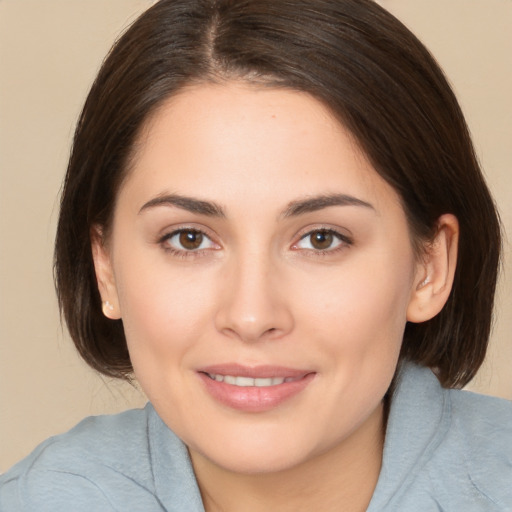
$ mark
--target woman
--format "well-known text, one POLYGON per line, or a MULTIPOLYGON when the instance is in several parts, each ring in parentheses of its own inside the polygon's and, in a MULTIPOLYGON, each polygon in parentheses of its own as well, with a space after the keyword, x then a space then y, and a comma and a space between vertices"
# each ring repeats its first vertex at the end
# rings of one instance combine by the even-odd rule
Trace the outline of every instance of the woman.
POLYGON ((420 42, 395 19, 371 1, 162 0, 146 12, 119 40, 103 65, 79 120, 63 193, 55 254, 57 288, 62 311, 75 344, 87 363, 106 375, 137 379, 150 400, 147 408, 115 416, 87 419, 69 433, 50 440, 1 478, 1 510, 312 510, 509 510, 512 506, 512 411, 509 403, 456 391, 474 376, 486 352, 500 248, 500 230, 494 206, 478 166, 462 114, 444 76, 420 42))

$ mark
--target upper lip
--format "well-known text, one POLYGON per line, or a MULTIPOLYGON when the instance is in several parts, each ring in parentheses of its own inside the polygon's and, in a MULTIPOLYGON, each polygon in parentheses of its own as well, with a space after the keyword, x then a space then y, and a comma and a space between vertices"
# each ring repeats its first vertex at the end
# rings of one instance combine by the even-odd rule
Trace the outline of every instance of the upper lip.
POLYGON ((269 365, 247 366, 234 363, 227 363, 223 364, 219 364, 202 367, 197 370, 201 373, 206 373, 212 375, 224 375, 257 378, 270 378, 274 377, 295 378, 299 378, 314 372, 306 369, 299 369, 281 366, 269 365))

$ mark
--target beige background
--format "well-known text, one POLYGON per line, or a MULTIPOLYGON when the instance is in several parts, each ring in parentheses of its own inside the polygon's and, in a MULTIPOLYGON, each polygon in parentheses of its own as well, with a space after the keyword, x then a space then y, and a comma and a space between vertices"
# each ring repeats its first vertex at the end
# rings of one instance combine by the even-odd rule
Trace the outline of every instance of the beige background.
MULTIPOLYGON (((0 0, 0 472, 25 455, 42 439, 69 428, 86 415, 115 411, 143 404, 143 395, 126 385, 100 379, 78 359, 66 334, 60 328, 52 280, 52 249, 60 185, 65 169, 73 127, 89 86, 106 52, 120 30, 153 2, 146 0, 0 0)), ((500 208, 506 230, 512 234, 512 92, 512 0, 381 0, 381 4, 397 15, 422 39, 437 57, 453 84, 467 116, 485 172, 500 208)), ((506 264, 499 294, 498 314, 490 354, 483 370, 472 387, 486 393, 512 398, 512 326, 511 245, 506 241, 506 264)))

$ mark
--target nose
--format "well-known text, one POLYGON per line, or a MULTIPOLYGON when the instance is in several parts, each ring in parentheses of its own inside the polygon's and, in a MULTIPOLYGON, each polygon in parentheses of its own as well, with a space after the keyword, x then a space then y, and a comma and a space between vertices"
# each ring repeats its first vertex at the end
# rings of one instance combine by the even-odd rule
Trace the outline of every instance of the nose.
POLYGON ((261 340, 278 339, 286 335, 293 329, 294 321, 290 302, 287 298, 286 287, 283 276, 276 264, 272 262, 271 258, 253 254, 228 263, 219 294, 215 318, 215 322, 217 330, 228 336, 247 342, 256 342, 261 340))

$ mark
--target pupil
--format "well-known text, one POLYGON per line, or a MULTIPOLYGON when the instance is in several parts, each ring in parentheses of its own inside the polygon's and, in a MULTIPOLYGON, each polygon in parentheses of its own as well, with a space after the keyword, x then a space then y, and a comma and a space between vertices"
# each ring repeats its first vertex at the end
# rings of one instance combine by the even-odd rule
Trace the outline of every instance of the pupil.
POLYGON ((192 231, 185 231, 180 233, 179 240, 181 245, 185 248, 191 250, 197 249, 201 245, 203 237, 201 233, 192 231))
POLYGON ((312 236, 312 240, 311 242, 314 248, 319 249, 325 249, 329 248, 332 244, 333 240, 333 234, 327 231, 318 231, 312 236))

